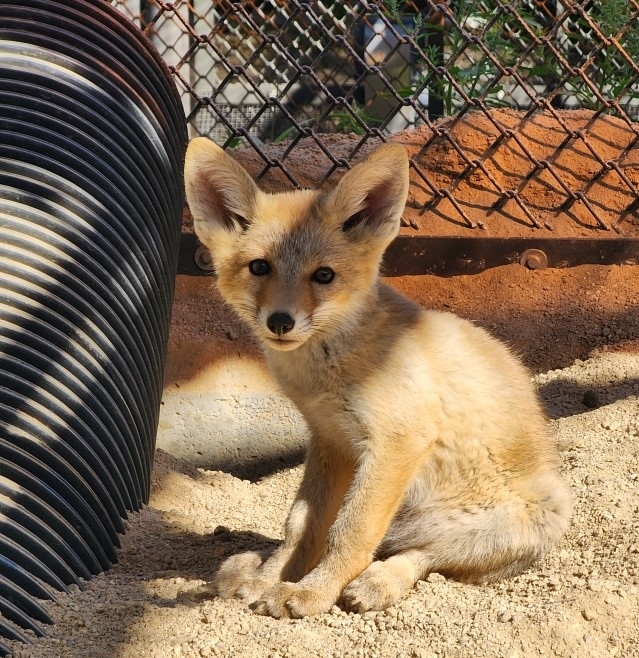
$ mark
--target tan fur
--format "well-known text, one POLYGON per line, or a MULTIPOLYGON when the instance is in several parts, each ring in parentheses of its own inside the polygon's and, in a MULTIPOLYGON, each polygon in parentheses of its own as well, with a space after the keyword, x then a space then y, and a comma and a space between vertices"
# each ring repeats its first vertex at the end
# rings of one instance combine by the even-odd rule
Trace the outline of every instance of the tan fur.
POLYGON ((304 191, 271 195, 261 192, 242 168, 210 141, 197 137, 188 148, 185 171, 186 189, 198 236, 213 254, 220 293, 250 325, 263 345, 268 363, 281 387, 303 414, 312 432, 303 480, 287 521, 284 542, 269 556, 250 553, 233 556, 222 565, 215 582, 222 597, 239 596, 250 602, 256 612, 277 617, 299 617, 325 612, 339 600, 355 611, 384 608, 398 599, 419 579, 434 571, 468 582, 483 582, 510 576, 528 567, 563 536, 571 518, 570 494, 557 472, 558 458, 528 373, 507 348, 481 329, 452 315, 423 310, 377 280, 382 253, 397 233, 408 189, 408 160, 400 145, 384 145, 352 170, 329 192, 304 191), (274 313, 286 313, 295 324, 284 331, 269 329, 274 313), (319 268, 331 268, 336 275, 329 284, 312 279, 319 268), (271 269, 262 276, 250 272, 249 263, 262 258, 271 269))

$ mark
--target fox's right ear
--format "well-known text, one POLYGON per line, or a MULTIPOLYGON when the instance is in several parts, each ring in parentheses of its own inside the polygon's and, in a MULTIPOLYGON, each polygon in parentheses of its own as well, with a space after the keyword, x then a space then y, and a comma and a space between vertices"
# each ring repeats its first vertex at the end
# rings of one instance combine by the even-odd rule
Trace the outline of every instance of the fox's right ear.
POLYGON ((340 225, 344 234, 354 241, 374 242, 384 248, 392 241, 399 231, 401 216, 404 209, 409 187, 409 162, 406 149, 398 144, 388 143, 379 147, 365 160, 357 164, 345 174, 335 188, 324 195, 326 216, 340 225))
POLYGON ((227 233, 238 233, 245 229, 250 221, 259 189, 246 170, 215 143, 205 137, 197 137, 190 141, 186 152, 184 174, 186 197, 194 222, 195 231, 201 241, 208 246, 221 230, 227 233))

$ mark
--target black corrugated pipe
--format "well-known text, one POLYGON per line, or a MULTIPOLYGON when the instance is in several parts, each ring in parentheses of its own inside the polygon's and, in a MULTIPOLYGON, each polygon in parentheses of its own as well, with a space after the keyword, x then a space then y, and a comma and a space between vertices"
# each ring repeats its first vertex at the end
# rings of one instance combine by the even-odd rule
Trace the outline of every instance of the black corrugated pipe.
MULTIPOLYGON (((40 636, 50 619, 39 601, 111 566, 127 510, 138 510, 148 499, 178 250, 183 199, 181 175, 187 132, 182 107, 168 70, 146 37, 114 8, 99 0, 0 0, 0 637, 28 641, 24 628, 40 636)), ((0 654, 10 651, 0 639, 0 654)))

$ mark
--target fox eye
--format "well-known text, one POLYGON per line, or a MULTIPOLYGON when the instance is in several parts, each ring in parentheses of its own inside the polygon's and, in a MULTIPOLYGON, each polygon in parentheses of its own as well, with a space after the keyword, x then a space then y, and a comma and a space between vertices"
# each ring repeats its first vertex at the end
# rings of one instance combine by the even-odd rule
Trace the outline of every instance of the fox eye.
POLYGON ((255 259, 250 262, 248 266, 249 270, 253 275, 258 276, 263 276, 269 274, 271 270, 271 267, 267 260, 261 259, 255 259))
POLYGON ((330 284, 333 280, 335 276, 335 272, 331 268, 327 267, 319 267, 313 274, 311 278, 317 283, 322 284, 330 284))

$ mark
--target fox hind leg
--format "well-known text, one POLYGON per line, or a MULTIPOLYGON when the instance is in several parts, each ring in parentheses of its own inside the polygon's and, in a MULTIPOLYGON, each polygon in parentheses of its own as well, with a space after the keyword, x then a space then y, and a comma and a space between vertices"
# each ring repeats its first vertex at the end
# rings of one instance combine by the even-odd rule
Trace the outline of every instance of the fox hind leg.
POLYGON ((425 565, 425 554, 419 550, 408 550, 396 554, 384 560, 376 560, 346 587, 342 594, 342 602, 352 611, 361 613, 371 610, 382 610, 398 601, 423 576, 425 565))
POLYGON ((557 481, 554 493, 538 503, 502 503, 490 508, 448 510, 446 514, 433 510, 418 522, 395 521, 376 553, 384 559, 377 559, 344 589, 342 599, 345 605, 356 612, 384 609, 398 600, 419 580, 434 572, 468 583, 484 583, 514 576, 530 566, 561 538, 570 523, 571 509, 570 495, 561 482, 557 481))

